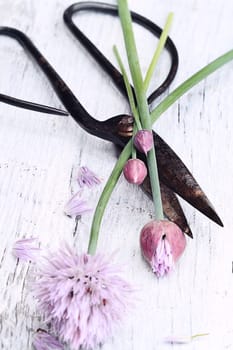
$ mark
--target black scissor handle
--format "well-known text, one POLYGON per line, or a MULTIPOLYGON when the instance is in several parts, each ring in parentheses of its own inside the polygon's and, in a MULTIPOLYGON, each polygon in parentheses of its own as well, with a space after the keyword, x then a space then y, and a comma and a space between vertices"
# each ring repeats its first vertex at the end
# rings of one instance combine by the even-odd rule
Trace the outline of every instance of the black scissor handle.
MULTIPOLYGON (((66 24, 70 30, 74 35, 84 46, 95 59, 108 74, 112 79, 115 84, 122 93, 127 96, 125 87, 122 75, 119 72, 112 64, 76 25, 73 20, 73 14, 83 11, 91 11, 118 16, 118 11, 117 6, 104 3, 94 2, 79 2, 68 7, 64 13, 63 17, 66 24)), ((148 103, 151 103, 167 89, 175 77, 178 67, 178 52, 172 40, 168 36, 165 46, 171 57, 171 66, 167 76, 163 83, 155 90, 152 93, 148 98, 148 103)), ((162 30, 161 28, 148 19, 136 13, 131 11, 132 20, 148 30, 157 37, 160 37, 162 30)))
POLYGON ((84 108, 66 84, 50 64, 47 60, 41 53, 34 44, 24 33, 17 29, 9 27, 0 27, 0 35, 8 36, 14 39, 24 48, 28 51, 48 78, 55 91, 65 107, 76 121, 86 130, 90 133, 98 135, 99 130, 101 130, 101 122, 93 118, 84 108))
POLYGON ((94 118, 89 114, 76 97, 64 81, 55 70, 34 44, 24 33, 17 29, 9 27, 0 27, 0 35, 4 35, 14 39, 29 52, 49 80, 57 95, 70 114, 79 125, 87 132, 98 137, 112 142, 120 146, 124 145, 130 134, 127 130, 133 130, 133 120, 130 116, 124 115, 118 115, 104 121, 100 121, 94 118), (127 131, 125 136, 118 133, 122 128, 127 131))
POLYGON ((54 115, 68 116, 68 113, 65 111, 53 107, 47 106, 32 102, 16 98, 8 95, 2 94, 0 92, 0 102, 10 105, 28 110, 32 110, 32 111, 44 113, 54 115))

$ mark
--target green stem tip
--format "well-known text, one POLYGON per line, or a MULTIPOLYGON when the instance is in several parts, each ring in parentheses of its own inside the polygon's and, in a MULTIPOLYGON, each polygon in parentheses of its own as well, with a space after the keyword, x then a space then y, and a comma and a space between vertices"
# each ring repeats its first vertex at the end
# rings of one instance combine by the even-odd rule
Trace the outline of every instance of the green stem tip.
POLYGON ((158 43, 157 47, 153 56, 150 64, 145 77, 144 82, 144 88, 146 92, 148 88, 154 71, 160 56, 164 47, 165 46, 169 31, 170 31, 171 26, 173 19, 174 14, 173 13, 169 13, 163 30, 158 43))

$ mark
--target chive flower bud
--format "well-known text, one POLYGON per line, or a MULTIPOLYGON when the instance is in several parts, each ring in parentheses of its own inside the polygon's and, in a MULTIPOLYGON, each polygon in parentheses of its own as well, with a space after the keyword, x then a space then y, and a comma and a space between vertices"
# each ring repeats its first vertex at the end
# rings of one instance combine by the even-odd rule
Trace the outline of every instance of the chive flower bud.
POLYGON ((134 144, 138 151, 139 151, 142 153, 147 154, 148 150, 149 152, 153 146, 153 135, 151 130, 139 130, 136 134, 134 138, 134 144))
POLYGON ((174 264, 182 254, 184 250, 186 245, 186 241, 185 237, 183 233, 180 229, 175 223, 165 220, 160 220, 156 221, 152 221, 145 225, 142 230, 140 234, 140 244, 142 253, 145 259, 150 265, 153 271, 158 277, 162 277, 168 273, 174 268, 174 264))
POLYGON ((123 169, 123 173, 126 179, 129 183, 140 185, 144 180, 147 175, 147 169, 143 161, 142 161, 138 159, 131 159, 127 161, 123 169))

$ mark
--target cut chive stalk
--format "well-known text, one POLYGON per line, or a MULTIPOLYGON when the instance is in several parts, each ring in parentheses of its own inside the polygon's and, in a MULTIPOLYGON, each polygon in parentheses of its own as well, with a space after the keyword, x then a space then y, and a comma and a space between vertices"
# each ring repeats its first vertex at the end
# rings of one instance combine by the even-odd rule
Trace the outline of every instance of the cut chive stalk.
POLYGON ((199 333, 201 334, 196 334, 191 336, 191 340, 201 337, 210 335, 208 334, 210 333, 199 333))
MULTIPOLYGON (((126 0, 118 0, 118 7, 123 33, 127 55, 131 74, 135 91, 140 120, 143 128, 147 130, 151 130, 150 114, 143 82, 142 74, 137 51, 136 46, 132 25, 132 21, 127 2, 126 0)), ((163 219, 163 211, 162 204, 159 181, 155 151, 154 147, 148 152, 147 157, 149 173, 153 199, 155 211, 155 218, 158 220, 163 219)))
POLYGON ((233 50, 230 50, 207 65, 189 78, 180 85, 161 102, 151 113, 151 123, 153 124, 165 111, 183 95, 188 91, 194 86, 221 67, 233 59, 233 50))
POLYGON ((128 97, 131 110, 135 120, 136 125, 138 130, 141 130, 142 128, 138 112, 135 102, 134 96, 133 93, 129 80, 126 70, 122 61, 118 50, 116 46, 114 44, 113 50, 119 66, 120 70, 122 74, 126 89, 128 97))
MULTIPOLYGON (((141 130, 142 128, 137 108, 136 106, 134 97, 127 73, 122 60, 120 56, 119 52, 116 46, 114 44, 113 49, 114 53, 119 66, 120 70, 122 74, 127 93, 131 110, 132 113, 134 118, 135 123, 134 123, 132 139, 135 135, 137 131, 137 130, 141 130)), ((133 142, 132 143, 132 158, 136 160, 137 154, 133 142)))
MULTIPOLYGON (((132 155, 132 159, 136 159, 137 157, 137 153, 136 149, 134 145, 134 142, 132 142, 132 153, 131 151, 132 155)), ((138 129, 136 125, 134 124, 133 128, 133 132, 132 139, 133 140, 136 134, 138 129)))
POLYGON ((130 140, 125 147, 121 153, 119 158, 113 169, 111 174, 102 192, 97 205, 92 222, 90 238, 89 237, 88 253, 93 255, 96 251, 99 233, 101 223, 104 212, 108 202, 113 190, 116 185, 119 178, 122 172, 123 167, 130 156, 132 147, 131 143, 132 141, 130 140))
POLYGON ((163 49, 165 45, 172 22, 173 18, 173 13, 169 13, 166 22, 156 49, 146 74, 144 81, 144 88, 146 92, 148 88, 157 63, 163 49))

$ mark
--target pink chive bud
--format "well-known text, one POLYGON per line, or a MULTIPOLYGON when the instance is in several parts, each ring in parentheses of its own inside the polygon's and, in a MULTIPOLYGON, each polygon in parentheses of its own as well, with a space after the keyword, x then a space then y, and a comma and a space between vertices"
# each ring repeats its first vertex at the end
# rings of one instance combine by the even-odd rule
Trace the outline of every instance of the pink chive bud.
POLYGON ((134 144, 138 151, 147 154, 148 151, 150 151, 153 145, 153 136, 152 131, 148 130, 139 130, 136 134, 134 138, 134 144))
POLYGON ((151 266, 153 272, 159 277, 163 276, 170 272, 174 268, 174 264, 182 254, 184 250, 186 245, 186 241, 185 237, 183 233, 177 225, 169 221, 163 220, 157 221, 152 221, 145 225, 142 230, 140 234, 140 240, 141 250, 143 255, 145 259, 151 266))
POLYGON ((147 169, 143 161, 142 161, 138 159, 131 159, 127 161, 123 169, 123 172, 126 179, 129 183, 136 184, 140 185, 144 180, 147 174, 147 169))

